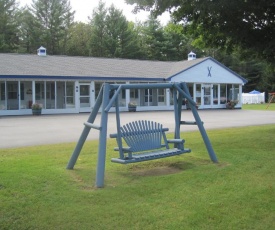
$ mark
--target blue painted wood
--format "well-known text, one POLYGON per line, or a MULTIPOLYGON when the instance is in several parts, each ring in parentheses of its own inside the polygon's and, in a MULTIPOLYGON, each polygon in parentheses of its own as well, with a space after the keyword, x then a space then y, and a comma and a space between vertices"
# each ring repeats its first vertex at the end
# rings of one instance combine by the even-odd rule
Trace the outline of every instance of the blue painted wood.
MULTIPOLYGON (((68 163, 66 168, 69 169, 73 169, 76 162, 78 158, 82 148, 87 138, 90 131, 91 127, 87 126, 84 126, 84 128, 76 146, 74 150, 68 163)), ((103 86, 100 90, 99 94, 95 103, 94 109, 92 111, 87 121, 87 122, 92 124, 95 120, 99 110, 102 103, 103 95, 103 86)))
POLYGON ((192 99, 188 90, 186 83, 163 83, 141 84, 124 84, 120 85, 116 84, 109 84, 105 83, 102 87, 93 109, 86 123, 82 133, 67 166, 67 169, 73 169, 74 166, 91 128, 96 129, 100 131, 98 154, 97 172, 96 179, 96 187, 104 187, 104 174, 105 170, 107 130, 108 113, 113 103, 115 103, 117 130, 117 134, 112 134, 109 136, 116 138, 118 146, 115 150, 119 151, 119 158, 112 159, 113 162, 126 164, 127 163, 132 163, 168 157, 185 153, 190 152, 190 149, 184 149, 184 140, 180 139, 180 125, 184 124, 188 124, 188 122, 181 121, 181 108, 183 99, 187 99, 193 113, 195 120, 193 124, 197 124, 201 133, 211 159, 214 162, 218 162, 215 154, 199 116, 196 108, 196 104, 192 99), (120 121, 118 97, 121 90, 128 89, 169 89, 173 91, 174 96, 175 126, 175 138, 171 140, 167 140, 165 133, 169 129, 163 128, 161 124, 156 124, 155 122, 143 121, 132 122, 122 127, 120 125, 120 121), (99 126, 93 124, 93 123, 99 110, 101 105, 102 106, 101 119, 101 125, 99 126), (125 141, 126 136, 128 141, 127 146, 123 146, 122 139, 125 141), (174 148, 170 149, 168 143, 174 143, 174 148), (115 93, 110 100, 110 92, 113 92, 115 89, 115 93))
MULTIPOLYGON (((198 112, 196 108, 196 105, 192 99, 191 108, 192 112, 194 117, 196 121, 196 123, 200 131, 202 137, 204 141, 206 147, 208 151, 208 153, 212 161, 216 163, 218 162, 218 160, 215 153, 210 141, 206 132, 204 128, 203 123, 200 118, 198 112)), ((186 84, 182 84, 181 87, 182 85, 183 90, 179 90, 179 93, 182 93, 183 91, 184 90, 189 98, 191 98, 191 96, 189 92, 186 84)), ((191 102, 191 101, 188 100, 188 102, 191 102)))
POLYGON ((96 187, 100 188, 104 186, 104 182, 105 164, 106 154, 107 134, 108 112, 109 111, 105 111, 105 109, 108 104, 109 100, 110 84, 106 83, 104 83, 103 98, 102 103, 101 122, 101 127, 99 135, 98 157, 97 161, 96 180, 96 187))
MULTIPOLYGON (((116 147, 115 150, 118 151, 123 152, 123 156, 120 155, 119 158, 112 158, 111 161, 117 163, 125 164, 151 160, 167 157, 178 155, 185 153, 191 152, 191 149, 184 149, 184 140, 178 139, 167 140, 165 132, 168 131, 168 128, 163 128, 162 124, 152 121, 143 120, 139 120, 128 123, 121 127, 119 134, 113 134, 110 135, 111 138, 117 138, 119 136, 124 140, 128 147, 116 147), (170 149, 168 143, 173 143, 180 147, 170 149)), ((117 143, 120 145, 120 142, 117 143)))
MULTIPOLYGON (((195 121, 181 121, 180 124, 183 125, 197 125, 197 122, 195 121)), ((203 125, 203 122, 202 123, 203 125)))
POLYGON ((118 97, 117 97, 115 102, 116 108, 115 106, 116 117, 117 131, 118 135, 116 139, 117 141, 117 143, 119 147, 119 152, 120 158, 123 158, 124 154, 122 150, 122 142, 120 130, 120 117, 119 104, 118 97))

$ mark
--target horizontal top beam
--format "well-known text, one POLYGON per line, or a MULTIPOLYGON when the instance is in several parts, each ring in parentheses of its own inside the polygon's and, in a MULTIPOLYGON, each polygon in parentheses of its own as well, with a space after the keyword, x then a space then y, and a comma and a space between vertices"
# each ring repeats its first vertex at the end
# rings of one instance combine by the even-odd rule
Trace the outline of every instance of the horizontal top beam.
POLYGON ((149 83, 151 84, 146 83, 143 83, 139 84, 110 84, 110 89, 116 89, 121 86, 121 89, 156 89, 171 88, 175 88, 175 84, 176 85, 180 86, 181 83, 149 83))

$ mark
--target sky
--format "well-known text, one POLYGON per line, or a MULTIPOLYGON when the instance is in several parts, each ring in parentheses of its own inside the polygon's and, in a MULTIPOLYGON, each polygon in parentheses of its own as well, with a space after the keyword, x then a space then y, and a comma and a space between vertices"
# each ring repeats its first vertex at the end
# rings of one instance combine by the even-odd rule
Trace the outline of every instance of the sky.
MULTIPOLYGON (((97 7, 99 3, 99 0, 70 0, 71 6, 72 8, 75 12, 75 18, 74 16, 75 21, 87 22, 88 20, 88 16, 92 16, 93 9, 97 7)), ((102 1, 106 3, 106 7, 108 7, 113 3, 115 7, 123 11, 123 15, 127 18, 128 21, 132 21, 134 22, 139 21, 143 21, 147 20, 149 13, 144 11, 133 15, 132 11, 134 7, 125 3, 125 0, 104 0, 102 1)), ((169 21, 169 13, 167 12, 158 18, 160 22, 164 25, 169 21)), ((25 6, 26 4, 31 5, 32 1, 33 0, 17 0, 18 3, 19 1, 21 6, 25 6)))

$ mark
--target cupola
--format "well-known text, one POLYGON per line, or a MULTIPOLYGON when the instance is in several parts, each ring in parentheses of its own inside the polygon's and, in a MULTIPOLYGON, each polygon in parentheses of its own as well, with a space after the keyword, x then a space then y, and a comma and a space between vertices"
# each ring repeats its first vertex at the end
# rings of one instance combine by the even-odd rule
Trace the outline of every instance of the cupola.
POLYGON ((191 51, 188 55, 188 61, 191 60, 195 60, 196 58, 196 54, 195 53, 191 51))
POLYGON ((42 45, 38 50, 37 48, 37 55, 42 56, 46 56, 46 47, 45 49, 42 45))

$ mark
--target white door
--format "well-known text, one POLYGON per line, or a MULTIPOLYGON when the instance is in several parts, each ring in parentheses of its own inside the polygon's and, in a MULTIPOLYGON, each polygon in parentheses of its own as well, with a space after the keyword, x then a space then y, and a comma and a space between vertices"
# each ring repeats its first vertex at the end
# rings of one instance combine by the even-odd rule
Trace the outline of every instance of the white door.
POLYGON ((80 103, 80 111, 85 112, 85 111, 90 110, 91 107, 90 102, 90 84, 80 84, 79 89, 80 89, 79 91, 80 99, 79 97, 80 103))
POLYGON ((205 108, 211 108, 212 104, 212 84, 205 84, 202 86, 203 91, 202 106, 205 108))
POLYGON ((153 89, 145 89, 145 106, 152 106, 153 104, 153 89))
POLYGON ((220 96, 219 85, 217 84, 203 84, 202 87, 203 94, 202 101, 203 108, 219 108, 221 107, 220 102, 220 96))

